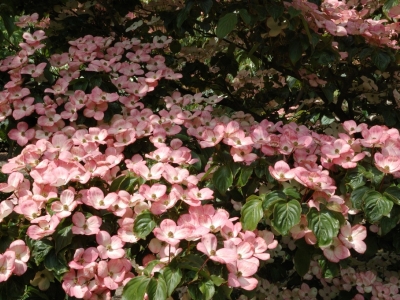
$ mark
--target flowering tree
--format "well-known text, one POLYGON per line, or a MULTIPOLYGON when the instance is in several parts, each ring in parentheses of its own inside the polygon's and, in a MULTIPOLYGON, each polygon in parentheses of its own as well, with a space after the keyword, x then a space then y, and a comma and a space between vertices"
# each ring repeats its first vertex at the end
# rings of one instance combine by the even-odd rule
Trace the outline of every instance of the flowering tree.
MULTIPOLYGON (((397 125, 397 111, 383 110, 396 105, 397 77, 395 60, 398 5, 391 0, 383 6, 371 7, 369 3, 330 1, 317 4, 308 2, 269 2, 262 8, 251 2, 246 8, 232 2, 188 1, 176 11, 145 5, 134 12, 122 2, 68 2, 64 5, 21 16, 15 24, 22 31, 20 38, 11 21, 12 13, 1 15, 10 47, 1 63, 0 117, 4 135, 10 142, 10 159, 2 168, 0 215, 0 294, 7 299, 110 299, 117 288, 124 287, 123 297, 127 299, 159 299, 176 298, 211 299, 265 298, 270 299, 398 299, 398 268, 400 204, 400 134, 397 129, 375 124, 381 112, 387 125, 397 125), (219 39, 216 45, 220 51, 207 59, 190 57, 190 38, 181 36, 187 29, 197 41, 219 39), (307 106, 306 94, 327 105, 313 105, 308 113, 300 107, 292 117, 288 112, 291 105, 307 106), (86 19, 87 28, 77 27, 61 37, 55 34, 68 22, 86 19), (391 95, 382 95, 388 102, 376 104, 366 94, 390 86, 391 95), (260 98, 267 89, 276 100, 274 105, 260 98), (369 116, 374 107, 381 107, 374 120, 369 116), (157 27, 156 14, 164 19, 163 28, 157 27), (261 42, 252 43, 258 37, 268 41, 266 50, 261 42), (99 24, 110 25, 97 35, 99 24), (328 128, 335 121, 340 129, 328 128), (381 13, 381 20, 371 19, 381 13), (166 29, 169 36, 159 34, 166 29)), ((9 3, 10 11, 19 7, 9 3)), ((32 9, 27 1, 25 11, 32 9)))

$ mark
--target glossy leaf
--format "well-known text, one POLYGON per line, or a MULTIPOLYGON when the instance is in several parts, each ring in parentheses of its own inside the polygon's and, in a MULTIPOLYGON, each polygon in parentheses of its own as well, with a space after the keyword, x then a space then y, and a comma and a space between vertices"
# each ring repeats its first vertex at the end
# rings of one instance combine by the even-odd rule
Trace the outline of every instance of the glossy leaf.
POLYGON ((226 192, 233 182, 233 176, 231 170, 228 166, 221 166, 213 175, 212 181, 213 180, 214 185, 221 194, 225 195, 226 192))
POLYGON ((156 223, 154 220, 154 215, 147 211, 140 213, 135 219, 134 226, 134 231, 137 236, 141 238, 144 238, 151 233, 154 228, 156 227, 156 223))
POLYGON ((223 16, 223 17, 219 19, 216 30, 216 34, 218 38, 223 38, 229 34, 236 26, 238 20, 237 19, 237 14, 235 13, 228 13, 223 16))
POLYGON ((161 271, 165 280, 167 288, 167 295, 170 296, 179 284, 182 278, 182 273, 181 269, 177 268, 172 268, 168 266, 166 266, 161 271))
POLYGON ((389 214, 393 206, 393 202, 389 200, 384 196, 380 193, 376 191, 371 191, 369 192, 368 192, 364 199, 364 211, 367 218, 371 223, 378 221, 384 216, 390 215, 389 214))
POLYGON ((263 215, 262 202, 261 200, 257 199, 253 199, 251 200, 246 202, 243 206, 241 212, 242 216, 241 217, 241 222, 244 230, 255 230, 257 226, 263 215))
POLYGON ((143 276, 138 276, 132 279, 124 286, 122 296, 122 300, 143 300, 148 286, 150 281, 150 278, 142 275, 143 276))
POLYGON ((167 286, 164 278, 161 273, 156 273, 150 280, 147 287, 147 293, 149 300, 155 300, 166 299, 167 297, 167 286))
POLYGON ((332 242, 333 237, 336 237, 339 231, 340 226, 340 222, 333 215, 329 210, 322 211, 318 211, 315 207, 312 207, 307 215, 308 227, 313 231, 317 238, 318 246, 329 246, 332 242))
POLYGON ((273 217, 272 224, 274 228, 278 232, 283 235, 287 235, 289 230, 295 225, 300 222, 301 212, 301 207, 300 203, 296 200, 292 200, 288 202, 281 201, 276 203, 274 207, 273 217))

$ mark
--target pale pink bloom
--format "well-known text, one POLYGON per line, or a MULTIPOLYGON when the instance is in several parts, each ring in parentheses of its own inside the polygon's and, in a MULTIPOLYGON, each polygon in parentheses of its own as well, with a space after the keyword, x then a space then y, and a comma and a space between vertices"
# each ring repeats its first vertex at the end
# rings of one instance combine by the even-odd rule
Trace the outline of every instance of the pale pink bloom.
POLYGON ((82 248, 80 248, 76 249, 75 252, 74 256, 73 261, 69 262, 69 267, 78 270, 78 269, 82 269, 96 265, 96 262, 95 262, 99 255, 98 250, 94 247, 90 247, 86 249, 82 248))
POLYGON ((9 176, 7 182, 8 183, 0 183, 0 191, 4 193, 9 193, 14 191, 18 189, 19 185, 24 181, 24 177, 22 173, 18 172, 12 172, 9 176))
POLYGON ((147 200, 154 201, 156 201, 167 193, 166 192, 167 187, 164 185, 156 183, 157 184, 153 184, 150 188, 149 186, 145 184, 141 185, 139 189, 139 193, 144 196, 147 200))
POLYGON ((64 218, 69 216, 73 210, 77 207, 78 204, 76 200, 75 202, 74 196, 74 192, 68 189, 62 192, 60 196, 60 201, 53 202, 51 206, 51 208, 56 214, 60 219, 64 218))
POLYGON ((31 220, 38 218, 41 214, 41 208, 38 203, 38 202, 28 199, 22 202, 20 199, 19 204, 19 205, 15 207, 15 210, 19 209, 18 210, 17 212, 24 215, 26 219, 31 220))
POLYGON ((371 293, 374 284, 377 278, 375 274, 371 271, 368 271, 364 272, 356 273, 357 278, 356 283, 356 288, 358 292, 363 294, 366 293, 371 293))
POLYGON ((45 36, 45 32, 42 30, 38 30, 31 34, 27 32, 23 33, 23 37, 26 41, 28 44, 32 44, 37 43, 35 42, 48 38, 45 36))
POLYGON ((8 248, 8 250, 13 251, 15 254, 15 261, 13 273, 19 276, 25 273, 27 269, 27 263, 30 257, 30 251, 29 249, 23 240, 16 240, 12 242, 8 248))
POLYGON ((382 172, 386 174, 392 173, 396 172, 400 170, 400 157, 394 156, 385 156, 378 152, 374 155, 375 166, 382 172))
POLYGON ((389 136, 384 127, 377 125, 376 125, 368 129, 363 129, 361 133, 364 139, 360 140, 361 144, 366 147, 378 147, 382 146, 389 137, 389 136))
POLYGON ((72 217, 72 221, 74 225, 73 227, 72 225, 72 230, 73 234, 91 235, 96 234, 100 231, 100 227, 102 223, 102 221, 100 217, 96 216, 92 216, 87 219, 85 217, 82 212, 76 212, 72 217))
POLYGON ((346 247, 350 249, 352 248, 356 251, 361 254, 365 252, 367 247, 364 241, 363 243, 363 240, 367 237, 367 232, 365 227, 359 224, 356 225, 352 227, 351 226, 349 222, 346 223, 346 224, 342 226, 340 231, 339 238, 346 247))
POLYGON ((180 241, 181 240, 186 238, 190 236, 194 228, 190 227, 186 225, 181 226, 177 226, 176 223, 172 220, 168 219, 164 219, 160 224, 160 227, 154 229, 153 232, 156 237, 157 238, 162 241, 166 242, 171 245, 173 246, 177 245, 180 241))
POLYGON ((122 258, 125 254, 125 250, 123 248, 124 244, 118 236, 112 236, 111 238, 110 234, 106 231, 100 231, 96 236, 96 240, 99 245, 97 248, 99 252, 100 257, 103 259, 111 258, 112 259, 122 258))
POLYGON ((13 111, 13 116, 15 120, 18 120, 33 113, 35 109, 34 105, 32 105, 34 101, 34 97, 27 97, 23 99, 25 100, 15 100, 13 103, 14 110, 13 111))
POLYGON ((118 236, 123 242, 132 243, 136 243, 139 239, 134 232, 134 218, 125 217, 118 220, 118 223, 120 227, 117 232, 118 236))
POLYGON ((4 218, 5 218, 13 212, 14 207, 13 203, 9 200, 2 200, 4 201, 0 202, 0 223, 3 222, 4 218))
POLYGON ((204 130, 202 135, 202 139, 200 142, 201 147, 203 148, 212 147, 219 143, 223 138, 225 133, 225 126, 221 124, 218 125, 217 125, 212 129, 208 129, 204 130))
POLYGON ((199 224, 204 227, 208 228, 211 232, 217 232, 221 230, 221 229, 229 219, 229 213, 223 209, 218 209, 214 215, 213 216, 205 215, 199 215, 199 224))
POLYGON ((14 140, 19 144, 17 145, 23 146, 27 144, 29 140, 33 138, 35 136, 35 132, 34 128, 28 129, 28 124, 25 122, 19 122, 17 125, 17 129, 12 129, 9 131, 8 136, 10 139, 14 140))
POLYGON ((348 248, 344 246, 340 240, 336 237, 334 237, 331 245, 323 247, 320 247, 323 251, 325 257, 332 262, 336 263, 343 259, 344 259, 350 256, 350 252, 348 248))
POLYGON ((80 274, 78 269, 78 275, 76 270, 72 269, 70 271, 64 274, 63 279, 62 286, 64 290, 69 296, 79 298, 83 298, 86 293, 87 293, 89 289, 88 288, 87 283, 89 279, 81 273, 80 274))
POLYGON ((0 254, 0 282, 2 282, 7 281, 10 276, 11 276, 14 270, 15 266, 15 253, 9 250, 4 253, 5 254, 0 254))
POLYGON ((327 157, 333 159, 339 157, 340 157, 341 154, 346 152, 350 150, 350 145, 345 141, 341 139, 337 139, 331 144, 326 144, 321 147, 321 152, 327 157))
POLYGON ((237 255, 235 251, 231 249, 226 248, 222 248, 218 250, 217 249, 217 239, 215 235, 213 234, 206 234, 201 238, 201 242, 196 245, 197 250, 207 255, 210 259, 220 263, 235 262, 237 258, 237 255))
POLYGON ((301 215, 301 218, 299 223, 294 226, 290 229, 290 233, 292 234, 293 239, 300 239, 304 237, 306 242, 311 245, 315 245, 317 241, 315 236, 313 232, 307 227, 308 225, 307 219, 305 215, 301 215))
POLYGON ((276 180, 281 181, 287 181, 293 178, 294 178, 294 172, 287 163, 281 160, 275 163, 274 167, 270 166, 269 167, 269 171, 272 177, 273 176, 276 180))
POLYGON ((126 265, 122 259, 112 259, 107 262, 105 261, 99 261, 97 271, 98 276, 102 279, 104 285, 111 290, 117 289, 125 277, 126 269, 126 265))
POLYGON ((191 199, 196 200, 209 200, 214 198, 212 190, 208 188, 204 188, 200 190, 199 191, 198 187, 194 186, 195 187, 192 187, 187 190, 187 194, 191 199))
POLYGON ((357 132, 361 132, 365 129, 367 128, 367 124, 364 123, 357 125, 355 121, 353 120, 349 120, 351 121, 346 121, 343 123, 343 127, 350 135, 357 132))
POLYGON ((56 228, 60 222, 60 218, 59 220, 55 214, 51 217, 48 215, 45 216, 37 218, 36 219, 31 221, 31 223, 37 223, 37 225, 32 225, 28 228, 27 233, 28 236, 33 239, 38 240, 44 237, 52 234, 55 232, 56 228))
POLYGON ((228 275, 228 285, 232 287, 238 287, 242 288, 246 290, 251 290, 255 289, 259 281, 251 276, 257 271, 258 266, 251 264, 245 264, 242 262, 238 262, 230 264, 232 263, 227 264, 228 269, 230 273, 228 275))
POLYGON ((86 204, 91 206, 97 209, 107 209, 117 201, 118 195, 115 193, 111 193, 107 194, 104 198, 104 194, 102 190, 96 187, 91 187, 87 192, 87 199, 83 198, 82 201, 86 204))

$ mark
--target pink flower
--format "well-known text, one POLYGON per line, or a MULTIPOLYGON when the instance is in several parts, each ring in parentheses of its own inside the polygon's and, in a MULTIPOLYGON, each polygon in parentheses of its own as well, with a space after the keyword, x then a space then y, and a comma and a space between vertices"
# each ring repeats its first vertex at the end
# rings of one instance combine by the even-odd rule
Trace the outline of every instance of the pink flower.
POLYGON ((32 225, 28 228, 27 233, 28 236, 33 239, 38 240, 44 237, 52 234, 55 232, 56 228, 60 222, 60 221, 55 214, 51 217, 48 215, 41 217, 31 221, 31 223, 35 222, 39 225, 32 225))
POLYGON ((233 287, 240 287, 246 290, 254 290, 258 283, 258 280, 249 276, 252 276, 257 270, 258 266, 251 264, 246 264, 242 262, 230 264, 227 265, 229 271, 228 280, 228 284, 233 287))
POLYGON ((72 217, 72 221, 74 225, 73 227, 72 225, 72 230, 73 234, 91 235, 96 234, 100 231, 100 227, 102 222, 101 218, 97 216, 92 216, 87 219, 85 217, 82 212, 76 212, 72 217))
POLYGON ((186 238, 190 236, 193 230, 194 229, 186 225, 181 226, 177 226, 175 222, 174 221, 169 219, 164 219, 161 223, 159 228, 154 228, 153 232, 156 237, 156 238, 169 244, 173 246, 177 245, 180 241, 181 240, 186 238))
POLYGON ((73 210, 77 207, 78 204, 77 201, 74 201, 74 192, 68 189, 63 191, 60 196, 60 201, 53 202, 51 206, 51 208, 56 214, 60 219, 64 218, 69 216, 73 210))
POLYGON ((92 265, 96 265, 96 259, 98 258, 99 254, 97 249, 93 247, 86 248, 88 249, 80 248, 76 249, 74 256, 73 261, 69 262, 69 267, 77 270, 79 269, 83 269, 87 267, 91 267, 92 265))
POLYGON ((363 240, 367 237, 367 232, 365 227, 359 224, 356 225, 352 227, 351 226, 349 222, 348 222, 343 226, 342 226, 340 231, 339 238, 346 247, 350 249, 352 248, 356 251, 361 254, 365 252, 367 247, 364 241, 363 243, 363 240))
POLYGON ((120 283, 124 280, 126 271, 125 264, 122 259, 112 259, 108 262, 104 261, 99 261, 97 271, 99 277, 102 279, 104 285, 111 290, 114 290, 118 288, 120 283))
POLYGON ((396 172, 400 170, 400 158, 396 156, 385 156, 378 152, 374 154, 375 166, 382 172, 386 174, 392 173, 396 172))
POLYGON ((333 240, 332 244, 328 246, 322 247, 321 248, 323 251, 325 257, 332 262, 337 262, 350 256, 350 252, 348 248, 343 245, 340 240, 336 237, 334 237, 333 240))
POLYGON ((15 267, 15 254, 14 252, 9 250, 4 253, 5 254, 0 254, 0 282, 7 281, 8 279, 12 274, 15 267))
POLYGON ((291 169, 287 163, 283 161, 279 161, 275 163, 274 167, 270 166, 269 167, 269 171, 272 177, 273 176, 276 180, 281 181, 287 181, 295 177, 293 169, 292 171, 291 169))
POLYGON ((197 247, 197 250, 207 255, 210 259, 220 263, 235 262, 237 258, 237 254, 233 249, 223 248, 217 250, 217 239, 215 235, 213 234, 206 234, 201 238, 201 242, 197 244, 196 249, 197 247))
POLYGON ((30 257, 30 251, 29 249, 23 240, 14 240, 10 245, 8 249, 9 250, 14 252, 15 254, 15 261, 13 273, 19 276, 25 273, 27 269, 27 263, 30 257))
POLYGON ((96 240, 99 245, 97 248, 99 252, 100 257, 103 259, 111 258, 112 259, 122 258, 125 254, 125 250, 123 248, 124 244, 118 236, 112 236, 111 238, 110 234, 106 231, 100 231, 96 236, 96 240))
POLYGON ((19 122, 17 125, 17 129, 13 129, 9 131, 8 136, 10 139, 14 140, 19 144, 17 145, 23 146, 27 144, 30 139, 31 139, 35 136, 35 132, 34 128, 28 129, 28 124, 25 122, 19 122))

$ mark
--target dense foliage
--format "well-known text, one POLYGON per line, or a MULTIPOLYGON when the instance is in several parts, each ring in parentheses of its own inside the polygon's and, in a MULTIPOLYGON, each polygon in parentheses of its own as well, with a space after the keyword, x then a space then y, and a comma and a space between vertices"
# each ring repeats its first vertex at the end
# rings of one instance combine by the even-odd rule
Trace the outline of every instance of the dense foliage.
POLYGON ((397 57, 400 5, 394 0, 378 3, 370 1, 201 1, 146 3, 118 0, 41 2, 20 0, 1 3, 1 41, 8 46, 0 51, 0 138, 9 144, 9 160, 2 168, 0 188, 0 299, 109 299, 118 287, 124 287, 123 297, 127 299, 251 299, 399 299, 400 207, 400 153, 398 71, 397 57))

